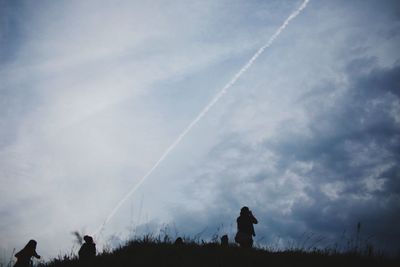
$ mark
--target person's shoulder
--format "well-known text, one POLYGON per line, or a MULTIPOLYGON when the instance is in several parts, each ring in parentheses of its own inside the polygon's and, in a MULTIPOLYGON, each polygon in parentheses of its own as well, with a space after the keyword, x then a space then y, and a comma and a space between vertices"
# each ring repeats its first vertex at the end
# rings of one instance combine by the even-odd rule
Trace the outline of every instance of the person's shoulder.
POLYGON ((18 252, 13 256, 17 257, 20 257, 22 253, 22 250, 18 252))

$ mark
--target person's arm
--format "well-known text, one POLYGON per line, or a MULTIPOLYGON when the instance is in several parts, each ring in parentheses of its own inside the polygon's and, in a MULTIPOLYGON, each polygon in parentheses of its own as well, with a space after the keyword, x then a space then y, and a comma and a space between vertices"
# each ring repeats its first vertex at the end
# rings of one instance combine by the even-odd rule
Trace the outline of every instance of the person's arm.
POLYGON ((14 257, 19 258, 21 254, 21 251, 17 252, 14 256, 14 257))
POLYGON ((40 254, 39 256, 35 250, 33 252, 33 256, 38 259, 42 258, 41 257, 40 254))
POLYGON ((257 224, 258 222, 256 218, 254 216, 250 210, 250 217, 253 224, 257 224))

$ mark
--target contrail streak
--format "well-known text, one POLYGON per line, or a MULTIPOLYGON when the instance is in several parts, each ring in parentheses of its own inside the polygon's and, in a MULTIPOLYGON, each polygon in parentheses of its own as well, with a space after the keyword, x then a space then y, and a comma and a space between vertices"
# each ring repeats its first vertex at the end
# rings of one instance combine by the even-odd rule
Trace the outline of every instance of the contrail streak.
POLYGON ((119 209, 125 202, 143 183, 164 160, 169 154, 181 141, 190 131, 208 112, 219 100, 227 91, 230 87, 234 85, 239 78, 249 69, 257 58, 262 54, 264 50, 271 46, 271 45, 275 40, 287 26, 291 20, 295 18, 308 4, 309 0, 304 0, 300 7, 293 11, 289 16, 270 38, 267 43, 260 48, 248 61, 233 77, 214 97, 204 108, 197 116, 184 130, 170 146, 166 150, 159 159, 147 173, 140 179, 138 183, 134 185, 118 203, 110 213, 104 222, 96 232, 95 235, 98 235, 104 228, 107 223, 112 219, 115 214, 119 209))

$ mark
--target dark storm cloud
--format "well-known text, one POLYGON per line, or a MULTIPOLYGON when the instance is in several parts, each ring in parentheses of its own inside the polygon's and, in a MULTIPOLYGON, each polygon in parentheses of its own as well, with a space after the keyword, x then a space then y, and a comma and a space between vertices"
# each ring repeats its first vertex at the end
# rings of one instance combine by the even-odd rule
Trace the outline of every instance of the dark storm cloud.
MULTIPOLYGON (((310 180, 306 190, 308 196, 315 201, 310 205, 296 203, 292 209, 292 218, 306 223, 308 230, 330 234, 338 234, 344 230, 353 231, 358 221, 362 222, 364 235, 372 236, 380 248, 393 252, 397 251, 399 247, 389 247, 389 244, 395 244, 400 237, 399 223, 400 197, 400 171, 399 166, 400 160, 399 109, 400 69, 398 65, 391 68, 374 68, 367 73, 362 73, 363 68, 355 67, 366 61, 362 59, 349 63, 348 72, 349 86, 342 92, 336 88, 325 90, 326 96, 310 96, 302 100, 307 108, 310 119, 309 127, 311 134, 304 137, 286 133, 281 133, 282 138, 275 144, 265 145, 279 155, 281 168, 290 168, 293 161, 312 161, 314 166, 305 176, 310 180), (335 185, 335 181, 341 187, 331 190, 339 190, 331 193, 338 195, 331 198, 321 190, 325 184, 327 189, 335 185), (332 91, 342 95, 336 98, 332 96, 332 91)), ((317 91, 333 84, 324 84, 317 91)))
MULTIPOLYGON (((313 133, 309 138, 297 139, 295 143, 285 142, 276 147, 284 152, 290 150, 296 159, 304 160, 319 158, 319 162, 336 172, 341 170, 348 171, 363 172, 362 168, 351 168, 348 158, 353 156, 347 142, 351 143, 354 147, 367 149, 365 153, 374 152, 368 148, 379 150, 384 153, 374 155, 368 162, 373 165, 382 162, 399 162, 399 156, 397 152, 399 148, 399 116, 396 112, 399 103, 400 73, 399 65, 389 69, 375 69, 365 76, 354 72, 349 74, 350 83, 349 87, 332 105, 327 108, 327 103, 320 99, 314 99, 304 100, 312 119, 309 126, 313 133)), ((352 176, 342 175, 347 179, 352 176)))
MULTIPOLYGON (((348 188, 343 192, 344 196, 355 195, 369 197, 365 200, 353 200, 345 197, 343 203, 337 203, 335 209, 339 210, 348 208, 347 217, 367 220, 373 236, 377 232, 376 239, 389 244, 400 238, 400 232, 397 226, 400 222, 400 217, 398 216, 400 195, 399 186, 400 182, 399 169, 400 158, 398 153, 400 146, 398 104, 399 106, 400 70, 399 65, 385 69, 377 68, 366 75, 360 75, 355 71, 348 73, 351 80, 350 90, 345 94, 334 110, 328 110, 315 121, 330 120, 338 131, 329 141, 333 141, 327 149, 316 155, 320 155, 328 160, 320 161, 325 170, 332 170, 336 175, 338 179, 345 179, 348 188), (361 181, 372 174, 377 178, 386 179, 380 190, 366 190, 361 181), (346 143, 350 143, 354 149, 346 150, 346 143), (362 158, 357 164, 352 164, 352 160, 356 160, 362 158), (340 161, 340 168, 334 163, 340 161)), ((324 138, 317 138, 326 133, 315 130, 313 137, 316 144, 323 143, 324 138)))
POLYGON ((306 134, 297 130, 295 121, 285 121, 281 123, 275 138, 268 138, 260 144, 253 145, 237 134, 226 135, 221 142, 210 152, 210 161, 214 162, 201 172, 193 175, 193 181, 197 181, 196 187, 186 188, 187 194, 196 199, 205 194, 207 198, 203 199, 205 207, 203 211, 198 213, 188 210, 175 213, 180 225, 189 225, 198 230, 205 225, 216 228, 219 223, 233 224, 239 208, 243 205, 248 205, 253 208, 261 223, 256 227, 261 243, 271 246, 287 246, 293 242, 298 245, 302 244, 308 233, 314 235, 314 240, 324 239, 317 244, 322 247, 338 245, 343 249, 348 248, 347 241, 356 237, 356 223, 361 222, 361 238, 364 246, 370 241, 376 248, 395 254, 400 248, 396 242, 400 237, 399 223, 400 195, 399 156, 400 146, 399 95, 400 65, 384 68, 378 67, 374 59, 358 59, 349 63, 346 69, 347 82, 345 86, 339 86, 332 82, 326 82, 302 96, 297 100, 304 108, 308 117, 306 134))

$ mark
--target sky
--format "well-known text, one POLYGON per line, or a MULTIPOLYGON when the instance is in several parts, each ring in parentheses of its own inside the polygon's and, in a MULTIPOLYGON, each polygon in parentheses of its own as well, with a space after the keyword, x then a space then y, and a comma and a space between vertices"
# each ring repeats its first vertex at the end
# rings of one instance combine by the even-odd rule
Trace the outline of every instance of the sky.
MULTIPOLYGON (((357 223, 362 223, 358 236, 363 246, 368 243, 390 255, 400 255, 400 154, 400 61, 400 3, 391 0, 310 1, 306 7, 186 136, 148 178, 118 210, 95 241, 99 247, 111 245, 147 232, 208 238, 215 234, 227 234, 232 241, 236 230, 236 219, 242 206, 249 206, 257 218, 255 244, 273 249, 295 246, 309 248, 316 246, 345 248, 357 235, 357 223)), ((32 238, 38 242, 37 251, 46 259, 75 250, 73 231, 93 234, 125 195, 152 167, 166 150, 198 114, 300 5, 302 1, 255 0, 163 1, 0 1, 0 258, 9 259, 13 249, 19 250, 32 238)))

